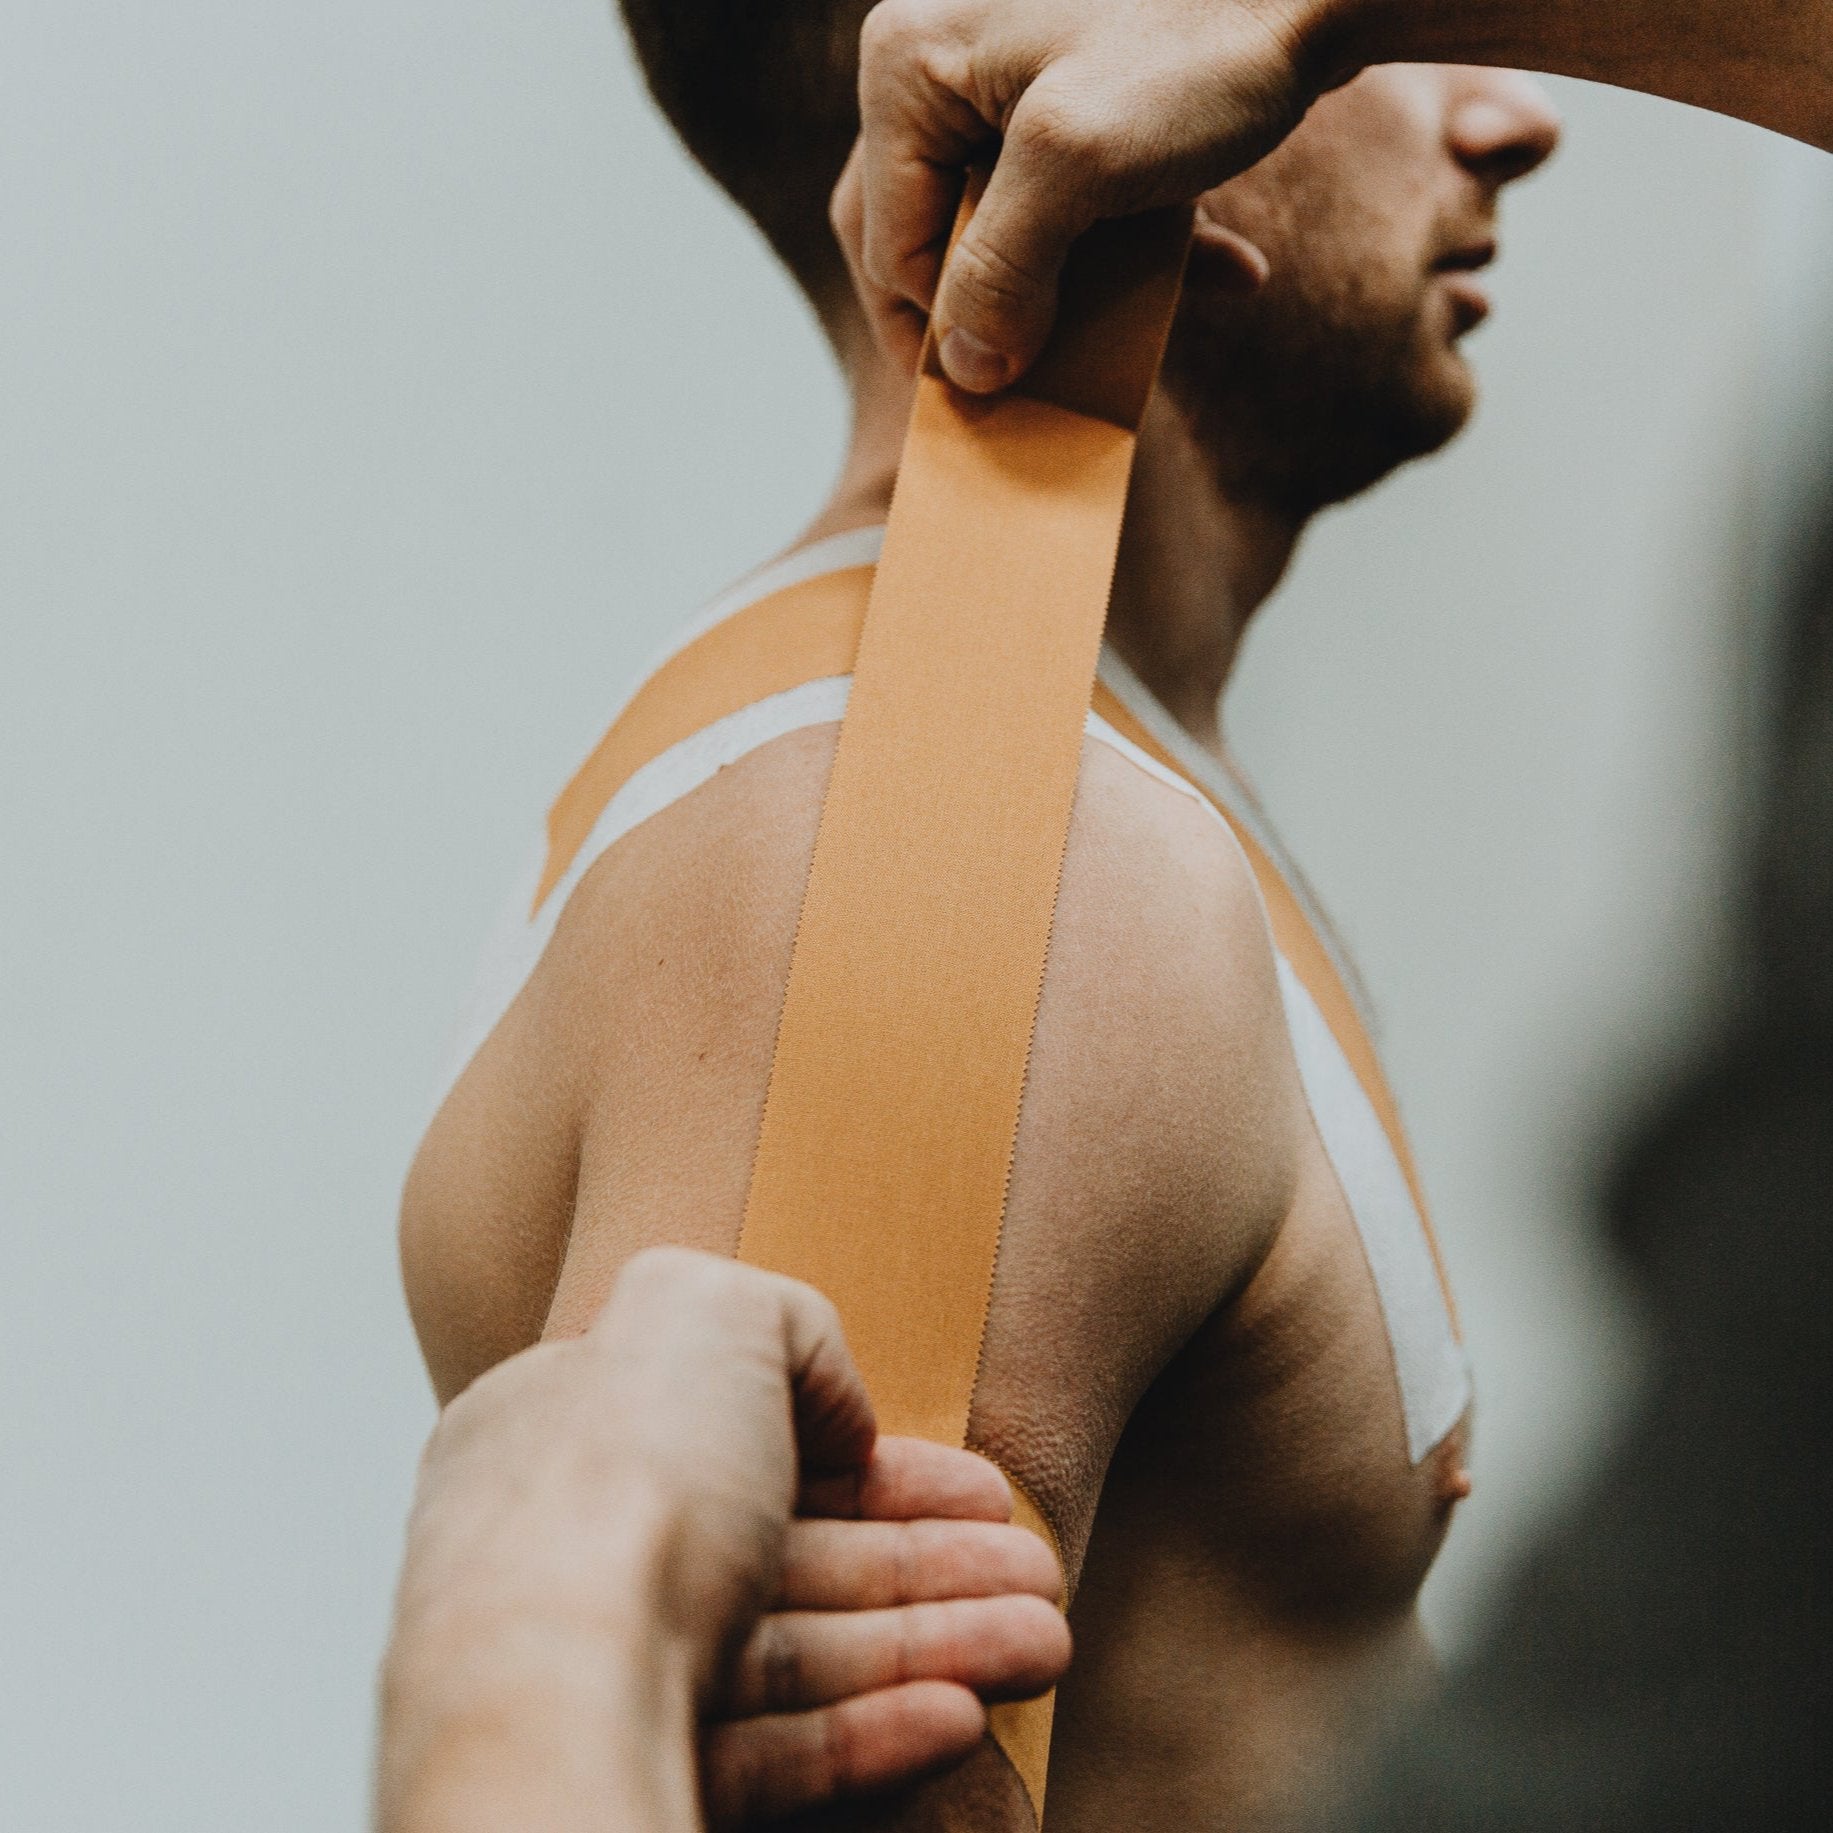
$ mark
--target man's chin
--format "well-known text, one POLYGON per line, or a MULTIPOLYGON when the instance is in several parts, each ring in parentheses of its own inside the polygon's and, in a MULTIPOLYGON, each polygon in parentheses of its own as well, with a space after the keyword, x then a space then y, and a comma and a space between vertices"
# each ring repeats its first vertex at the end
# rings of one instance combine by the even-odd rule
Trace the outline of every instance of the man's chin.
POLYGON ((1331 363, 1318 349, 1236 350, 1225 360, 1192 361, 1174 344, 1165 380, 1184 407, 1225 494, 1266 504, 1300 518, 1356 497, 1410 462, 1435 454, 1455 439, 1471 418, 1478 396, 1474 373, 1457 346, 1415 321, 1410 336, 1389 346, 1385 360, 1331 363))
POLYGON ((1469 423, 1477 400, 1474 379, 1460 360, 1431 379, 1431 385, 1396 391, 1387 396, 1344 405, 1331 436, 1313 441, 1308 465, 1301 450, 1289 453, 1284 484, 1285 507, 1290 512, 1311 513, 1346 502, 1378 485, 1407 464, 1432 456, 1447 447, 1469 423))
POLYGON ((1357 488, 1368 488, 1395 469, 1443 450, 1467 427, 1478 399, 1475 373, 1455 345, 1438 344, 1407 374, 1395 375, 1392 388, 1371 390, 1359 417, 1352 403, 1345 403, 1345 420, 1360 417, 1365 428, 1368 476, 1357 488))
POLYGON ((1446 351, 1430 384, 1419 391, 1419 450, 1409 456, 1426 457, 1443 449, 1465 430, 1473 416, 1478 400, 1478 386, 1473 370, 1460 351, 1454 348, 1446 351))

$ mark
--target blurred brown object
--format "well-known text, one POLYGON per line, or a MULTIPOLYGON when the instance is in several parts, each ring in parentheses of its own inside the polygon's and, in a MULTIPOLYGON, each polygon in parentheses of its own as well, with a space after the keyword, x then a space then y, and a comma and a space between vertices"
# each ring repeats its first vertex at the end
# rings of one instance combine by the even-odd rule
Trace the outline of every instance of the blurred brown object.
POLYGON ((1833 1343, 1833 486, 1782 609, 1771 755, 1752 865, 1735 1017, 1619 1150, 1603 1206, 1654 1327, 1650 1388, 1638 1415, 1597 1476, 1518 1573, 1489 1636, 1424 1715, 1390 1744, 1347 1827, 1361 1833, 1450 1830, 1820 1828, 1833 1816, 1833 1434, 1828 1377, 1833 1343))

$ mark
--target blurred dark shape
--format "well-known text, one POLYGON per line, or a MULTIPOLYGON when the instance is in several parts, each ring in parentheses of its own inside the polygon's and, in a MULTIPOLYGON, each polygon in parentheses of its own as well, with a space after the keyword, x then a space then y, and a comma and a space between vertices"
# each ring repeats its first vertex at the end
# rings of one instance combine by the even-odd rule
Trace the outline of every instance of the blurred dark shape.
POLYGON ((1824 525, 1806 547, 1782 621, 1774 739, 1756 839, 1736 1017, 1620 1151, 1604 1208, 1651 1318, 1653 1368, 1639 1415, 1586 1490, 1519 1571, 1484 1646, 1378 1763, 1361 1808, 1344 1820, 1357 1833, 1570 1830, 1824 1829, 1833 1819, 1833 1276, 1833 488, 1824 525))

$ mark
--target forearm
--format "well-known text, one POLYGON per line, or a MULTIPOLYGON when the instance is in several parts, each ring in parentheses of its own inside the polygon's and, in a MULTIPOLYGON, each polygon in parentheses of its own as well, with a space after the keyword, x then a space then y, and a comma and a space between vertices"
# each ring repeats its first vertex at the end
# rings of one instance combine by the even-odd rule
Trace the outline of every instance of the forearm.
POLYGON ((432 1653, 391 1664, 384 1683, 384 1755, 379 1790, 379 1833, 517 1833, 534 1826, 546 1833, 596 1833, 607 1827, 640 1827, 662 1833, 696 1833, 700 1826, 691 1757, 695 1739, 691 1701, 639 1657, 621 1661, 594 1650, 589 1665, 544 1642, 503 1660, 496 1673, 456 1679, 432 1653))
POLYGON ((1727 113, 1833 151, 1833 0, 1318 0, 1314 41, 1327 68, 1345 74, 1377 62, 1464 62, 1530 68, 1608 83, 1727 113))
POLYGON ((620 1600, 615 1616, 582 1609, 573 1616, 517 1594, 494 1596, 491 1574, 415 1599, 410 1582, 383 1672, 377 1833, 595 1833, 606 1827, 640 1827, 660 1833, 699 1833, 693 1655, 659 1609, 657 1583, 666 1563, 662 1547, 646 1543, 615 1550, 605 1594, 620 1600))

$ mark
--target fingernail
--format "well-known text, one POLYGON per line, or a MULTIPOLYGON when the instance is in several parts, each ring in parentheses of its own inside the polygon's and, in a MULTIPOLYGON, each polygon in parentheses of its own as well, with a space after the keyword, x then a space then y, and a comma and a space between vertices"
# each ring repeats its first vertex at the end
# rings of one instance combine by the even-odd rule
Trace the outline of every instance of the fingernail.
POLYGON ((949 330, 942 339, 940 350, 942 364, 949 377, 958 386, 974 393, 991 393, 1003 388, 1011 378, 1012 370, 1007 358, 971 333, 958 327, 949 330))

